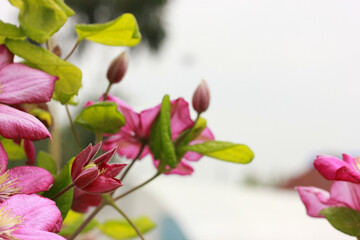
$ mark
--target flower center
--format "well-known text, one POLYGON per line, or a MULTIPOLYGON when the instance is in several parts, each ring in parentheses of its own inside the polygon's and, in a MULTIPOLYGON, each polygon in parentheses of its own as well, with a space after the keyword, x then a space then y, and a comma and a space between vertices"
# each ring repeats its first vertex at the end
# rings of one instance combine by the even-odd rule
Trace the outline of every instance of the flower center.
POLYGON ((7 206, 3 206, 0 210, 0 239, 9 240, 21 240, 17 238, 16 238, 11 235, 13 231, 17 230, 23 221, 23 216, 14 216, 10 209, 6 209, 7 206))
POLYGON ((18 180, 16 179, 10 179, 10 175, 7 171, 0 175, 0 203, 5 201, 7 199, 12 195, 19 193, 19 192, 21 189, 22 188, 18 186, 18 180))

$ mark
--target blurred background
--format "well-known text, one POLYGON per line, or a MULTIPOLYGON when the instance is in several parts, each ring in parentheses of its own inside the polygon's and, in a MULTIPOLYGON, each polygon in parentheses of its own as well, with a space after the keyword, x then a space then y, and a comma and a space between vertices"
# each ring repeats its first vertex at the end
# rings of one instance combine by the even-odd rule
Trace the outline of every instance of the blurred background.
MULTIPOLYGON (((159 104, 164 94, 169 93, 172 99, 183 97, 190 102, 194 90, 202 78, 207 81, 211 91, 210 109, 203 115, 217 139, 247 144, 255 153, 255 159, 249 165, 237 165, 206 158, 194 163, 195 173, 190 177, 164 176, 123 201, 124 209, 129 209, 129 215, 137 216, 145 213, 158 222, 158 228, 147 235, 149 239, 186 239, 190 240, 241 239, 247 240, 268 239, 351 239, 345 235, 333 229, 326 220, 307 217, 303 206, 294 189, 295 185, 315 185, 328 188, 329 184, 321 179, 312 169, 312 163, 317 154, 332 154, 340 157, 344 153, 359 156, 360 82, 360 2, 355 0, 226 0, 221 1, 205 0, 74 0, 65 2, 79 13, 70 20, 55 37, 66 55, 76 40, 73 23, 103 22, 113 19, 125 12, 132 12, 138 20, 143 39, 141 44, 131 49, 109 47, 89 42, 82 44, 76 53, 68 60, 83 70, 83 87, 79 93, 79 106, 71 108, 74 117, 88 99, 96 99, 106 90, 106 71, 111 61, 125 49, 131 57, 126 78, 111 90, 111 94, 122 98, 139 111, 159 104)), ((66 130, 61 137, 64 147, 57 150, 63 159, 68 159, 77 153, 64 108, 57 103, 51 103, 53 112, 59 120, 56 125, 66 130)), ((144 159, 134 167, 127 180, 130 186, 136 185, 154 174, 155 170, 150 159, 144 159)), ((0 20, 16 23, 16 10, 5 0, 1 0, 0 20)), ((92 136, 83 129, 83 136, 92 136)))

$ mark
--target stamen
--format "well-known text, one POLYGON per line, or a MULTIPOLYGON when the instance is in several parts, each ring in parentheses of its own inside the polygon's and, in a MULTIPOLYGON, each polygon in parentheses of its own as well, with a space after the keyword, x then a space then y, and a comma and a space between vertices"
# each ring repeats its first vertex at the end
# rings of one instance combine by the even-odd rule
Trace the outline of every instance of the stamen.
POLYGON ((14 216, 10 209, 6 209, 7 206, 3 206, 0 210, 0 239, 9 240, 21 240, 17 238, 16 238, 11 235, 13 231, 17 230, 21 225, 23 221, 23 216, 14 216))
POLYGON ((0 203, 4 201, 10 197, 12 195, 14 195, 20 192, 21 188, 21 187, 18 186, 18 179, 10 179, 10 175, 8 171, 7 171, 0 175, 0 203))

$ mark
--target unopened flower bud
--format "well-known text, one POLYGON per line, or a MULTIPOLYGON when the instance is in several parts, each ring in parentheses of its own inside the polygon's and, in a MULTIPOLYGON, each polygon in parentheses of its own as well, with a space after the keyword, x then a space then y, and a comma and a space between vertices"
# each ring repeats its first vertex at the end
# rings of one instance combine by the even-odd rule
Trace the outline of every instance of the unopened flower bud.
POLYGON ((107 76, 107 77, 111 84, 115 83, 119 83, 123 78, 126 73, 128 67, 128 63, 129 61, 128 56, 126 52, 122 52, 118 57, 113 60, 108 69, 107 76))
POLYGON ((199 114, 207 110, 210 102, 210 94, 209 89, 205 81, 203 80, 201 80, 201 82, 195 91, 193 95, 192 102, 193 107, 197 112, 199 114))

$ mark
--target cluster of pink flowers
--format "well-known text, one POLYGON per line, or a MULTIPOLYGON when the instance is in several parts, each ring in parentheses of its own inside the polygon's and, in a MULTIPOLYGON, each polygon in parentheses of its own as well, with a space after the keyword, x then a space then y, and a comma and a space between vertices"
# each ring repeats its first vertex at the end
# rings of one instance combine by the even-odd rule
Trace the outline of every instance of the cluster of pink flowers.
POLYGON ((300 196, 306 208, 308 215, 312 217, 325 217, 320 213, 324 208, 335 207, 345 207, 353 209, 360 212, 360 158, 354 158, 346 154, 343 154, 343 160, 337 158, 332 156, 325 155, 321 155, 316 158, 314 162, 314 166, 322 176, 328 180, 334 181, 330 189, 330 193, 315 187, 297 187, 300 196))

